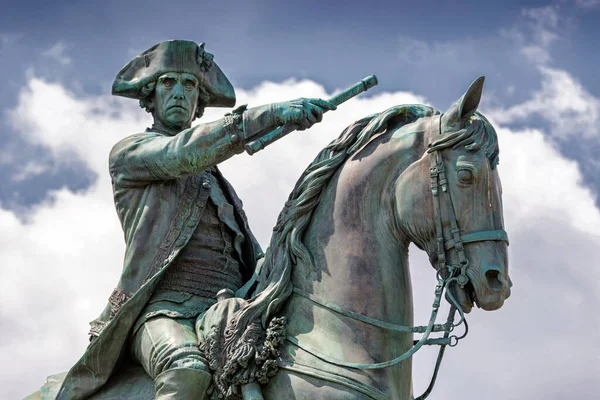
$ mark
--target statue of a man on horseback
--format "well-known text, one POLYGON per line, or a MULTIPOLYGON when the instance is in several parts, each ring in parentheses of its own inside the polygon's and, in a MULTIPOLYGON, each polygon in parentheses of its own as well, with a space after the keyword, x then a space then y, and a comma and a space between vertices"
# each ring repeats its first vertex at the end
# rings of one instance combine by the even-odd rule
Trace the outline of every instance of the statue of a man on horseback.
POLYGON ((479 77, 445 114, 426 105, 399 105, 355 121, 318 154, 299 179, 280 214, 265 258, 249 227, 239 199, 216 165, 242 151, 253 153, 295 129, 305 129, 322 119, 322 114, 377 83, 374 75, 329 99, 301 99, 251 108, 241 107, 217 121, 191 127, 191 122, 202 114, 205 107, 232 107, 236 101, 233 88, 210 54, 193 42, 176 40, 160 43, 135 58, 116 76, 112 94, 140 100, 140 105, 153 115, 154 124, 144 132, 127 137, 113 147, 109 159, 115 204, 125 235, 126 249, 123 273, 101 316, 91 323, 91 342, 85 354, 67 374, 56 378, 40 391, 42 399, 116 398, 107 391, 120 363, 131 359, 146 372, 127 377, 116 389, 119 398, 150 397, 131 393, 151 377, 155 399, 219 399, 382 399, 413 400, 411 357, 424 345, 441 346, 430 387, 418 400, 424 399, 431 391, 445 347, 454 345, 466 335, 465 315, 475 305, 488 311, 500 308, 510 293, 507 252, 508 236, 504 229, 501 185, 497 169, 499 150, 496 131, 478 110, 484 79, 479 77), (427 252, 438 281, 428 324, 414 326, 408 248, 410 242, 427 252), (444 293, 451 306, 447 323, 436 323, 444 293), (465 326, 461 336, 455 328, 465 326))

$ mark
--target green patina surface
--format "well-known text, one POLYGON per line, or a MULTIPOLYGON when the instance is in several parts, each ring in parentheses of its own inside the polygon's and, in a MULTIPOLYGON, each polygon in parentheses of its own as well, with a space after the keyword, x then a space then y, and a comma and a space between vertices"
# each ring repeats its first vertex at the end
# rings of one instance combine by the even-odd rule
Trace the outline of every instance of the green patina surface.
MULTIPOLYGON (((421 105, 398 105, 353 123, 321 151, 299 179, 281 213, 265 256, 256 242, 236 193, 215 166, 244 150, 251 154, 294 130, 306 129, 321 120, 323 114, 377 82, 372 76, 329 101, 304 98, 249 108, 242 106, 217 121, 190 126, 206 107, 233 107, 236 95, 226 76, 202 45, 187 41, 169 41, 158 44, 135 58, 117 74, 112 94, 136 99, 154 118, 154 125, 146 131, 127 137, 115 145, 110 156, 110 169, 117 211, 123 227, 127 246, 122 276, 103 313, 92 323, 91 342, 86 352, 67 374, 54 375, 32 399, 187 398, 302 399, 413 399, 410 356, 423 344, 450 344, 449 325, 434 323, 443 289, 462 318, 475 304, 486 310, 498 309, 510 293, 506 247, 509 242, 503 227, 500 179, 497 172, 498 148, 495 130, 477 110, 482 92, 483 78, 476 80, 467 91, 445 114, 421 105), (169 358, 172 367, 149 365, 157 374, 153 380, 143 368, 128 361, 131 330, 152 295, 161 289, 161 279, 182 253, 203 240, 202 221, 211 198, 210 181, 221 189, 232 210, 229 220, 219 213, 215 223, 242 235, 230 257, 237 257, 243 284, 235 292, 223 291, 197 313, 198 320, 190 326, 195 353, 169 358), (429 324, 414 327, 408 253, 410 242, 427 252, 440 278, 429 324), (415 347, 413 333, 425 333, 415 347), (433 340, 432 332, 444 332, 444 336, 433 340)), ((161 314, 177 321, 178 306, 161 314)))

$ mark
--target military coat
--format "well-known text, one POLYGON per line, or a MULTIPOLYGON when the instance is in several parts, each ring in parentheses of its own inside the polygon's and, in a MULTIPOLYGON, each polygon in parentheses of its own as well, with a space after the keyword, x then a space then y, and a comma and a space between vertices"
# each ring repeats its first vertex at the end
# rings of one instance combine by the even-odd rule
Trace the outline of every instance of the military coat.
MULTIPOLYGON (((233 141, 227 118, 213 122, 198 125, 172 136, 151 130, 125 138, 114 146, 109 156, 109 166, 116 209, 123 228, 126 246, 123 270, 119 281, 101 315, 91 323, 91 341, 84 355, 69 371, 57 395, 56 400, 72 400, 85 398, 103 386, 117 367, 125 346, 128 335, 138 316, 160 282, 161 277, 192 235, 199 222, 210 193, 207 169, 240 152, 240 144, 233 141)), ((252 276, 257 260, 264 255, 250 228, 240 200, 232 187, 217 169, 215 175, 225 194, 234 209, 236 220, 246 239, 242 247, 242 275, 245 282, 252 276)))

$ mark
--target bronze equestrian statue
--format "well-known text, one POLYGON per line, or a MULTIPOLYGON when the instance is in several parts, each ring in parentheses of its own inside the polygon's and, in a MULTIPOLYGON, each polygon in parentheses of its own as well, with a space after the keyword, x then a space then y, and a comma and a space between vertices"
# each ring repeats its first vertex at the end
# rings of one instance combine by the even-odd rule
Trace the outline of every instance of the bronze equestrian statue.
POLYGON ((453 346, 464 336, 457 333, 475 304, 488 311, 500 308, 510 293, 507 254, 508 237, 503 226, 501 187, 497 169, 499 149, 495 129, 477 110, 484 82, 480 77, 445 114, 424 105, 400 105, 355 121, 321 152, 301 176, 279 216, 266 256, 256 265, 263 255, 250 230, 238 197, 215 165, 246 149, 250 154, 272 141, 271 132, 279 127, 278 138, 293 128, 304 129, 321 120, 323 112, 335 109, 339 100, 303 99, 251 108, 240 107, 218 121, 191 127, 192 119, 201 116, 205 107, 232 107, 236 101, 232 86, 208 53, 191 41, 169 41, 156 45, 131 61, 117 76, 112 93, 137 99, 154 117, 153 127, 116 143, 109 157, 115 203, 127 243, 123 274, 102 315, 92 323, 91 342, 85 354, 68 373, 51 379, 33 398, 80 399, 138 398, 175 399, 413 399, 411 357, 423 345, 440 345, 440 360, 446 346, 453 346), (427 252, 438 277, 428 324, 414 327, 408 251, 410 242, 427 252), (444 295, 451 305, 448 321, 440 324, 435 321, 444 295), (136 369, 117 368, 132 362, 142 365, 136 369))

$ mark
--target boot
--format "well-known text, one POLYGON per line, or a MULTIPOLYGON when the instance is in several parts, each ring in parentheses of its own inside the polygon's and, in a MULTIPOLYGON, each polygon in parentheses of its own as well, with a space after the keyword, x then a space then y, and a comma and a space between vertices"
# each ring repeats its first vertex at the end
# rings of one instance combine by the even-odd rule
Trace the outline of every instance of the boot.
POLYGON ((177 368, 165 371, 158 375, 155 380, 155 387, 156 393, 155 400, 201 400, 205 399, 207 389, 211 383, 212 375, 204 370, 187 368, 177 368))

